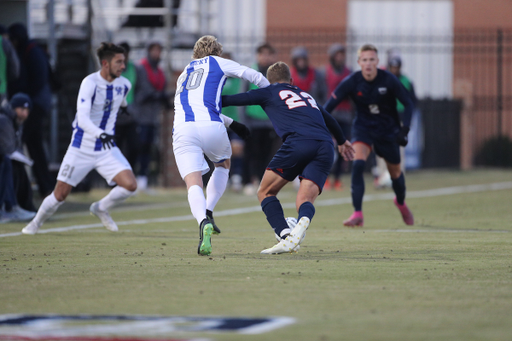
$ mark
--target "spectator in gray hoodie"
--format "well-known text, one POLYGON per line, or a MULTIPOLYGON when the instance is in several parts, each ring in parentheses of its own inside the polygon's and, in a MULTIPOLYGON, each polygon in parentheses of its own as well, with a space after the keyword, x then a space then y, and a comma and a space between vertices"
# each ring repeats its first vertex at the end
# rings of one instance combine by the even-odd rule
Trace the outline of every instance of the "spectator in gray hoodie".
POLYGON ((161 59, 162 45, 158 42, 150 42, 147 47, 147 57, 142 59, 140 63, 137 67, 137 80, 134 91, 134 101, 130 108, 130 114, 132 112, 137 123, 137 129, 139 137, 140 147, 139 151, 137 177, 138 189, 143 190, 147 189, 149 170, 149 166, 151 159, 151 150, 157 135, 157 128, 159 121, 159 115, 164 107, 169 108, 169 96, 166 92, 166 82, 165 75, 162 69, 158 66, 161 59))

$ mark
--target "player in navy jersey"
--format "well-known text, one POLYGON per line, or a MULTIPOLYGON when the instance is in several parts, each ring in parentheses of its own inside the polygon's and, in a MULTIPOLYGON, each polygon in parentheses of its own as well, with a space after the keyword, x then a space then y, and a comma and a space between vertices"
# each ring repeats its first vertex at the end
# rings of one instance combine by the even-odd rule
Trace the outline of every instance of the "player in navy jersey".
POLYGON ((407 145, 407 137, 409 130, 413 108, 413 104, 410 95, 397 78, 388 71, 378 69, 378 52, 375 46, 369 44, 361 47, 358 52, 358 63, 361 67, 361 71, 356 72, 342 81, 331 95, 331 97, 325 105, 325 109, 330 112, 344 99, 349 97, 355 102, 357 115, 352 125, 352 140, 355 150, 355 161, 353 162, 351 191, 353 204, 355 211, 350 218, 344 221, 344 226, 363 226, 362 202, 365 188, 363 175, 366 161, 373 147, 376 154, 385 160, 392 180, 392 186, 396 195, 394 202, 400 211, 404 222, 408 225, 414 225, 413 215, 405 203, 406 188, 404 176, 400 167, 400 155, 399 146, 407 145), (398 115, 396 103, 398 99, 404 106, 404 111, 402 117, 398 115))
POLYGON ((101 70, 91 74, 82 81, 77 100, 77 111, 73 126, 73 135, 70 144, 62 161, 54 191, 44 199, 34 219, 21 232, 25 234, 35 234, 43 223, 62 205, 74 186, 81 182, 91 170, 96 169, 105 179, 109 185, 118 185, 111 190, 107 196, 90 206, 91 213, 97 216, 109 231, 118 231, 118 227, 109 214, 108 209, 122 202, 135 193, 137 186, 136 180, 130 165, 114 142, 114 128, 119 108, 126 105, 126 96, 131 87, 130 81, 120 75, 125 68, 125 52, 123 48, 113 44, 104 42, 97 51, 98 58, 101 64, 101 70))
POLYGON ((260 105, 269 117, 277 133, 284 143, 269 164, 262 179, 258 193, 258 198, 269 223, 281 240, 274 247, 261 251, 265 254, 273 254, 297 251, 315 212, 313 203, 321 192, 332 165, 335 151, 331 136, 332 132, 338 143, 338 150, 346 160, 352 160, 354 152, 350 142, 346 140, 341 128, 332 116, 319 106, 310 94, 293 85, 289 68, 284 62, 278 62, 269 67, 267 74, 270 86, 231 96, 222 96, 222 106, 241 105, 260 105), (284 217, 282 206, 276 196, 287 183, 294 180, 298 176, 302 179, 296 200, 296 206, 298 214, 298 223, 291 231, 284 217))

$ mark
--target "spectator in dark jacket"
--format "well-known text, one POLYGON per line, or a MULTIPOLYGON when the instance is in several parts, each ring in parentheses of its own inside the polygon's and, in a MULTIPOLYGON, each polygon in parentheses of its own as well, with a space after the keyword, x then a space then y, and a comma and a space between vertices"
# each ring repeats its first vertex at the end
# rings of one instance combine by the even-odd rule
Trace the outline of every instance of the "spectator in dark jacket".
MULTIPOLYGON (((19 137, 23 121, 25 121, 29 115, 31 105, 31 101, 28 95, 22 93, 18 93, 12 97, 11 102, 4 101, 0 109, 0 223, 4 223, 12 221, 26 221, 30 220, 35 216, 35 212, 23 209, 18 203, 17 197, 21 194, 27 196, 27 193, 17 193, 17 184, 19 184, 19 178, 22 174, 26 175, 24 167, 20 167, 12 168, 19 162, 15 160, 23 159, 23 155, 17 155, 21 142, 19 137)), ((32 211, 36 211, 35 210, 32 203, 32 211)), ((31 191, 30 194, 29 192, 31 202, 31 191)))
POLYGON ((147 190, 148 184, 149 166, 151 159, 151 151, 158 133, 159 116, 164 107, 169 108, 169 96, 166 92, 166 79, 163 71, 159 66, 161 59, 162 45, 156 41, 152 41, 147 46, 147 57, 142 59, 140 63, 137 67, 136 78, 137 80, 131 91, 134 91, 134 100, 132 104, 129 108, 130 112, 136 120, 140 146, 138 160, 137 181, 138 189, 143 191, 147 190))
POLYGON ((40 194, 44 197, 52 191, 55 184, 54 178, 50 176, 48 169, 48 164, 45 152, 43 146, 43 120, 48 114, 51 108, 50 67, 46 56, 43 50, 33 41, 29 40, 26 28, 23 24, 17 23, 9 26, 8 30, 10 39, 17 52, 20 63, 20 77, 16 81, 9 83, 9 93, 12 94, 19 92, 23 92, 28 94, 32 100, 33 106, 31 114, 25 123, 22 138, 27 147, 28 151, 34 162, 33 170, 39 189, 40 194))

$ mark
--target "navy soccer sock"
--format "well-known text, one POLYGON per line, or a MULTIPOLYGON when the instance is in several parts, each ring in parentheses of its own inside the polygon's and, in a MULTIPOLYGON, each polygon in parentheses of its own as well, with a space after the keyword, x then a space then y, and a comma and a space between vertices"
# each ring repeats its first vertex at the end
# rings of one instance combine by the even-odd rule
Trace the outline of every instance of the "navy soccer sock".
POLYGON ((307 217, 311 221, 315 213, 315 208, 311 202, 306 201, 299 207, 298 216, 300 221, 301 216, 302 217, 307 217))
POLYGON ((404 203, 406 191, 405 180, 403 172, 402 172, 398 178, 394 179, 392 179, 392 187, 396 195, 396 197, 398 204, 403 205, 404 203))
POLYGON ((281 232, 289 227, 285 219, 283 210, 281 205, 279 201, 276 196, 271 196, 265 198, 261 203, 262 209, 266 216, 267 220, 278 236, 281 236, 281 232))
POLYGON ((232 157, 231 160, 231 175, 242 175, 243 169, 243 158, 241 157, 232 157))
POLYGON ((362 160, 355 160, 353 163, 352 169, 351 190, 352 200, 355 211, 362 211, 362 202, 365 190, 365 186, 364 179, 363 175, 366 161, 362 160))

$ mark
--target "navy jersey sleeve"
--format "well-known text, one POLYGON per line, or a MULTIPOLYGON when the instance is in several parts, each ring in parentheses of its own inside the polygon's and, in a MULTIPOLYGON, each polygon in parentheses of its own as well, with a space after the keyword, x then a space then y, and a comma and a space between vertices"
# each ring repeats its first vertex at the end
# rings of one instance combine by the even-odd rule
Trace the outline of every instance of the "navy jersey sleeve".
POLYGON ((343 145, 346 141, 346 137, 345 137, 343 132, 337 121, 320 105, 318 105, 324 119, 326 125, 329 130, 333 136, 334 136, 338 143, 338 145, 343 145))
POLYGON ((346 78, 337 86, 324 106, 325 110, 330 113, 340 102, 347 98, 352 90, 354 85, 352 75, 346 78))
POLYGON ((247 92, 234 95, 222 95, 222 107, 235 106, 260 105, 264 105, 268 99, 270 95, 266 88, 255 89, 247 92))
POLYGON ((411 122, 412 114, 414 107, 411 95, 397 78, 393 76, 392 81, 392 86, 394 93, 396 97, 404 106, 404 110, 403 114, 402 121, 403 126, 409 128, 411 122))

